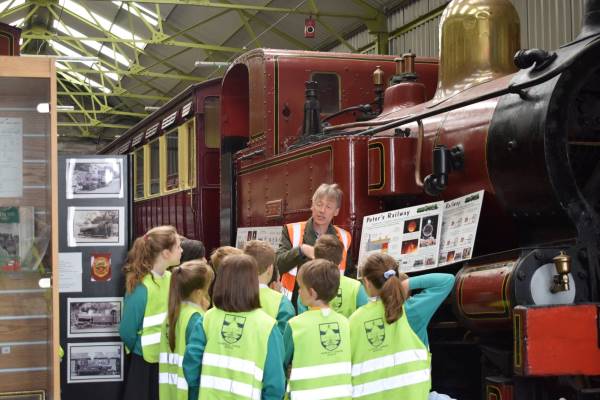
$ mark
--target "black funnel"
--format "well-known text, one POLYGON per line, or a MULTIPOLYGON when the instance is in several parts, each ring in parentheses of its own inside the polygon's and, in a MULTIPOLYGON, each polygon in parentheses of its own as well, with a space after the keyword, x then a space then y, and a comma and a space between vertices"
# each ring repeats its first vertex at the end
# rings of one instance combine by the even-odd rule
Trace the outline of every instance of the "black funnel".
POLYGON ((582 39, 589 36, 600 33, 600 0, 586 0, 584 4, 584 13, 581 32, 576 39, 582 39))

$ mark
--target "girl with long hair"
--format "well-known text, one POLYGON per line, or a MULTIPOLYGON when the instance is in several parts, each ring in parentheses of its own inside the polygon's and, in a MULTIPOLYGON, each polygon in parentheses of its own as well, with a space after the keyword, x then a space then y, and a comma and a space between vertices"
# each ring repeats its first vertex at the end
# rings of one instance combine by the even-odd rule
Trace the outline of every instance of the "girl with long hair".
POLYGON ((171 226, 161 226, 150 229, 145 235, 137 238, 128 254, 127 264, 123 267, 126 289, 123 316, 120 326, 120 336, 131 356, 129 369, 125 386, 124 399, 148 399, 153 400, 158 399, 158 366, 160 333, 162 324, 166 316, 171 274, 166 268, 180 263, 181 252, 180 239, 175 228, 171 226))
POLYGON ((406 274, 399 272, 397 263, 391 256, 383 254, 371 254, 366 260, 361 269, 363 280, 370 302, 357 310, 350 318, 350 333, 352 345, 352 374, 353 396, 370 400, 396 398, 408 398, 416 400, 424 400, 428 398, 431 385, 430 368, 430 356, 426 329, 431 318, 452 289, 454 282, 454 276, 450 274, 433 273, 409 278, 406 274), (422 290, 417 294, 408 296, 412 290, 422 290))
POLYGON ((159 392, 160 400, 195 400, 199 397, 197 391, 188 391, 181 364, 187 343, 189 342, 190 334, 194 325, 202 325, 203 316, 211 304, 208 295, 208 289, 214 277, 213 269, 204 261, 195 260, 185 262, 181 265, 172 269, 167 318, 162 326, 159 359, 159 392))
POLYGON ((190 392, 195 388, 199 388, 199 400, 229 400, 245 398, 269 400, 282 400, 285 390, 285 377, 283 367, 283 340, 275 320, 260 309, 258 273, 256 261, 248 255, 230 255, 223 259, 217 272, 213 291, 213 308, 206 312, 202 324, 193 326, 183 360, 183 370, 190 392))

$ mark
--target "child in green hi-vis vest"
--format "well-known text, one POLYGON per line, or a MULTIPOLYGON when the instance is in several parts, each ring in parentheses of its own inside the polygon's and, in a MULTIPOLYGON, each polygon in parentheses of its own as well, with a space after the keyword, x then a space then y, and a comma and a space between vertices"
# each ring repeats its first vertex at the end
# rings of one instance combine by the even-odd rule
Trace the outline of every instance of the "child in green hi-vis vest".
POLYGON ((189 341, 192 327, 196 325, 202 325, 203 319, 202 317, 211 304, 208 295, 208 289, 214 277, 214 273, 211 267, 204 261, 195 260, 184 262, 180 267, 175 267, 172 271, 167 318, 162 325, 159 360, 159 394, 160 400, 197 400, 198 392, 193 390, 189 391, 183 374, 182 363, 186 346, 189 341))
POLYGON ((291 365, 289 381, 290 399, 352 399, 351 366, 350 334, 348 322, 346 318, 329 307, 329 302, 335 298, 340 282, 340 272, 337 265, 324 259, 317 259, 301 265, 297 279, 299 287, 299 298, 311 309, 290 320, 284 336, 286 346, 285 365, 291 365))
MULTIPOLYGON (((334 299, 329 304, 332 309, 348 318, 356 309, 368 303, 368 297, 362 284, 358 281, 349 277, 340 274, 340 285, 337 293, 334 299)), ((340 241, 333 235, 326 234, 319 237, 315 243, 314 248, 314 253, 315 259, 325 259, 332 262, 337 266, 341 262, 343 255, 344 248, 340 241)), ((307 308, 299 298, 298 303, 298 313, 306 312, 307 308)))
POLYGON ((290 300, 281 293, 267 287, 273 276, 273 266, 275 259, 275 252, 271 246, 266 242, 257 240, 251 240, 245 244, 244 249, 245 254, 252 256, 256 261, 258 266, 259 294, 261 307, 267 314, 276 319, 281 333, 283 335, 289 319, 295 316, 295 310, 290 300))
POLYGON ((368 400, 377 400, 401 398, 424 400, 428 398, 431 386, 431 362, 426 331, 427 325, 434 313, 453 287, 454 277, 449 274, 430 274, 411 278, 398 271, 398 263, 387 254, 373 254, 368 256, 361 269, 364 284, 372 301, 357 310, 350 318, 350 328, 352 344, 352 373, 353 397, 368 400), (409 297, 410 289, 424 289, 420 293, 409 297))
POLYGON ((123 267, 126 283, 123 317, 120 324, 120 336, 131 356, 127 378, 125 385, 124 400, 134 399, 153 400, 158 399, 158 368, 160 333, 162 324, 166 316, 171 273, 167 271, 167 267, 179 264, 182 251, 180 244, 180 238, 175 228, 171 226, 160 226, 152 229, 142 236, 136 239, 128 255, 127 264, 123 267))
POLYGON ((213 290, 213 308, 206 312, 201 325, 195 325, 192 329, 183 360, 184 375, 190 391, 195 387, 199 387, 199 400, 221 400, 248 399, 279 400, 283 398, 285 391, 285 377, 283 367, 283 347, 282 338, 275 320, 269 316, 260 308, 257 261, 247 255, 231 255, 224 258, 220 264, 213 290))

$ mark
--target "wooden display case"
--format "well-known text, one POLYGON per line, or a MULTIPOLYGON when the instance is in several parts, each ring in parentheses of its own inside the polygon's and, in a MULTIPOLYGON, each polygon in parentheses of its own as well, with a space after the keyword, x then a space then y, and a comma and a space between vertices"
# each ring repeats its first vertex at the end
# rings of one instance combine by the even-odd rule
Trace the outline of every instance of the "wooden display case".
POLYGON ((59 361, 58 274, 57 152, 56 78, 54 60, 50 58, 0 56, 0 318, 0 399, 24 398, 33 395, 49 399, 60 399, 59 361), (50 288, 40 287, 40 280, 49 282, 52 278, 50 288))

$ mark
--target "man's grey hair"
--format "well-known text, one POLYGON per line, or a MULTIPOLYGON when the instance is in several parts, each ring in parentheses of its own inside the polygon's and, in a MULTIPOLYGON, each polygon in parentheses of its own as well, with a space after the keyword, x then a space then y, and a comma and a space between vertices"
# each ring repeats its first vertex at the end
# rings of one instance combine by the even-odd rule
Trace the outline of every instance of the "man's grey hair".
POLYGON ((328 198, 336 200, 337 208, 340 208, 342 199, 343 193, 338 184, 335 183, 331 184, 323 183, 317 188, 312 197, 312 202, 315 203, 319 200, 323 198, 328 198))

